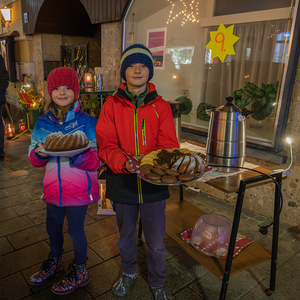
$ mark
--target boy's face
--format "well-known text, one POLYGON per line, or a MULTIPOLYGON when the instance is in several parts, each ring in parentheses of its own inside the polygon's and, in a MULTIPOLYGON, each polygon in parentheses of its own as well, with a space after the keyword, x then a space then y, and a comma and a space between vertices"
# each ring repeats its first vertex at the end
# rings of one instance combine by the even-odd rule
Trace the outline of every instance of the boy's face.
POLYGON ((146 65, 145 65, 141 63, 136 63, 132 64, 126 69, 125 74, 127 85, 129 90, 134 90, 138 89, 142 90, 142 88, 146 88, 146 85, 148 81, 149 75, 149 70, 146 65))
POLYGON ((74 92, 67 86, 58 86, 60 87, 56 87, 52 92, 52 99, 59 107, 63 107, 67 106, 72 103, 73 103, 75 96, 74 92))

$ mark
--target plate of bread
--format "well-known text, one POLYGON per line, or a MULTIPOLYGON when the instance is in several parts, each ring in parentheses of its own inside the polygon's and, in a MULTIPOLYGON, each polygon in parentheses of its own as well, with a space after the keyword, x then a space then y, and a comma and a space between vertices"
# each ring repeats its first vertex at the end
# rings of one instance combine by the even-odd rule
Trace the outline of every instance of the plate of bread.
POLYGON ((82 152, 89 149, 94 143, 88 139, 86 135, 83 131, 78 130, 73 133, 64 134, 61 132, 55 132, 48 135, 46 139, 44 144, 44 148, 40 148, 40 151, 46 154, 54 156, 67 156, 80 154, 82 152))
POLYGON ((196 152, 186 149, 173 148, 171 149, 162 149, 150 152, 149 154, 145 155, 140 159, 135 156, 127 154, 133 169, 142 179, 156 185, 178 185, 188 183, 200 178, 209 167, 205 164, 205 155, 201 153, 196 152))

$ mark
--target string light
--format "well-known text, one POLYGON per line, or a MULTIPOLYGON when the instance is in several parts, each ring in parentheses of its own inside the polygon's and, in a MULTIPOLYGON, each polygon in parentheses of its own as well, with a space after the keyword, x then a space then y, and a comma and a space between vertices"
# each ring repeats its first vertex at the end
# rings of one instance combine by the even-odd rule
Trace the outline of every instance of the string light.
POLYGON ((184 9, 176 14, 177 15, 173 16, 173 11, 175 7, 175 5, 172 0, 166 0, 172 5, 167 22, 167 24, 171 23, 173 21, 178 17, 181 15, 182 15, 182 17, 181 26, 185 25, 188 21, 199 23, 199 19, 198 17, 199 13, 198 8, 199 2, 195 2, 195 0, 192 0, 190 4, 189 5, 189 10, 188 12, 188 7, 185 1, 184 0, 180 0, 184 7, 184 9))

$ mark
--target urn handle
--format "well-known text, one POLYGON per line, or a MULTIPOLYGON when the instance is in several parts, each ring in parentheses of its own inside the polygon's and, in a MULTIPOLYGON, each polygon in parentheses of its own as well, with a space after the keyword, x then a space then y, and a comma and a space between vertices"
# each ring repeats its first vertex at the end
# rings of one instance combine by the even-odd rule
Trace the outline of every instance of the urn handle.
POLYGON ((246 118, 252 114, 253 114, 253 112, 245 108, 241 109, 241 111, 242 115, 246 117, 246 118))

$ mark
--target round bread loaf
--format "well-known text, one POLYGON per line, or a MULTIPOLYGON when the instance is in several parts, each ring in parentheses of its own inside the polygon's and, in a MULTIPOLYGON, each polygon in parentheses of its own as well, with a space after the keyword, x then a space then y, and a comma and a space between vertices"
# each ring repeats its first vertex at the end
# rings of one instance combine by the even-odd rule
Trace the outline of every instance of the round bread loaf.
POLYGON ((46 150, 55 152, 62 151, 67 151, 79 149, 86 147, 89 143, 89 141, 87 137, 83 131, 77 130, 76 132, 64 135, 62 132, 57 132, 49 134, 46 139, 44 146, 46 150))

